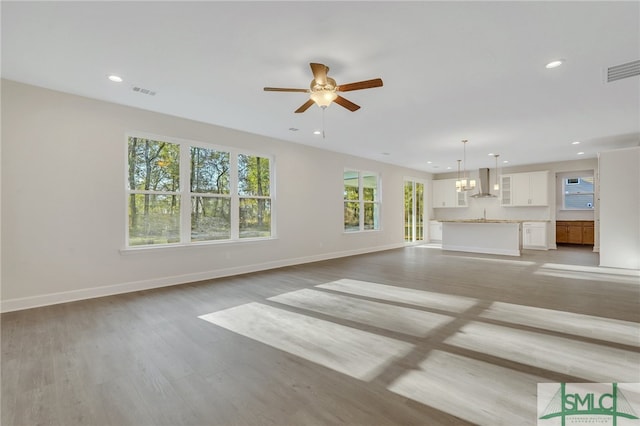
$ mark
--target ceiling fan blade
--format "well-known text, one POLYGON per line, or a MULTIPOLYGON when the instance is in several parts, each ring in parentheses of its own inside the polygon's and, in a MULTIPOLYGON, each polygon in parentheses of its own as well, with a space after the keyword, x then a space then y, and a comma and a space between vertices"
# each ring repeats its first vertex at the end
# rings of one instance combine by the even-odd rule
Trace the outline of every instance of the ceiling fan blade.
POLYGON ((306 111, 310 106, 314 104, 314 101, 310 99, 306 102, 295 111, 295 113, 301 113, 306 111))
POLYGON ((379 87, 383 86, 383 81, 379 78, 363 81, 340 85, 335 90, 343 92, 357 90, 379 87))
POLYGON ((356 104, 338 95, 334 102, 353 112, 359 109, 361 107, 356 104))
POLYGON ((317 63, 310 63, 311 69, 314 76, 315 82, 320 85, 325 85, 327 82, 327 74, 330 68, 325 65, 317 63))
POLYGON ((287 88, 285 88, 264 87, 264 91, 270 91, 289 92, 302 92, 307 93, 311 91, 308 89, 287 88))

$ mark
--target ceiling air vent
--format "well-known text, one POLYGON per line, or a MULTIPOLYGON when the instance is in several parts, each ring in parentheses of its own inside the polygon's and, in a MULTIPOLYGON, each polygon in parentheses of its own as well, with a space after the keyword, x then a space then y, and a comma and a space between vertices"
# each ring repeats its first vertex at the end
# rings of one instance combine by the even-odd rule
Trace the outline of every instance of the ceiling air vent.
POLYGON ((630 62, 612 67, 607 68, 607 83, 631 77, 640 75, 640 60, 630 62))
POLYGON ((131 89, 135 92, 138 92, 142 94, 153 96, 155 96, 157 92, 135 86, 131 89))

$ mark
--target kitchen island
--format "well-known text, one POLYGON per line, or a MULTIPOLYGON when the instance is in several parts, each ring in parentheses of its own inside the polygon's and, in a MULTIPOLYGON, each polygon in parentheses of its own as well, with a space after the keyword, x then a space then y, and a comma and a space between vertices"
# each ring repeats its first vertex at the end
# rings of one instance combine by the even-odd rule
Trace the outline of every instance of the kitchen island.
POLYGON ((521 221, 481 219, 474 219, 470 220, 442 220, 442 249, 445 250, 517 256, 521 256, 521 221))

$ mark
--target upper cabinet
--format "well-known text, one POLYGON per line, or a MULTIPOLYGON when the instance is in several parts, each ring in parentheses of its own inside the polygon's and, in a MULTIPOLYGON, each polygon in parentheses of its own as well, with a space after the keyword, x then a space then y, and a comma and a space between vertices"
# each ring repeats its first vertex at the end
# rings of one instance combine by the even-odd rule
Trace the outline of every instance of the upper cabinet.
POLYGON ((456 190, 456 179, 444 179, 440 180, 432 180, 432 207, 437 208, 444 208, 467 207, 467 193, 463 191, 458 193, 456 190))
POLYGON ((540 171, 538 172, 521 173, 501 175, 501 206, 548 206, 548 171, 540 171))

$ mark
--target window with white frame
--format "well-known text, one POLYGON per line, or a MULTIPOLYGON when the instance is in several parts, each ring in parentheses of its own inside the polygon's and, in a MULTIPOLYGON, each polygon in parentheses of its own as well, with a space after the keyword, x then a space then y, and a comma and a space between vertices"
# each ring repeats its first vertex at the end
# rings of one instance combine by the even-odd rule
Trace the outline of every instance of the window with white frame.
POLYGON ((343 175, 344 189, 344 232, 354 232, 380 229, 380 179, 377 173, 354 170, 345 170, 343 175))
POLYGON ((196 243, 253 238, 266 238, 272 236, 272 184, 273 162, 270 157, 250 154, 231 149, 187 142, 180 142, 143 137, 129 136, 128 143, 127 205, 128 209, 127 246, 141 246, 196 243))
POLYGON ((594 208, 594 176, 574 176, 572 177, 565 177, 563 180, 563 210, 590 210, 594 208))

